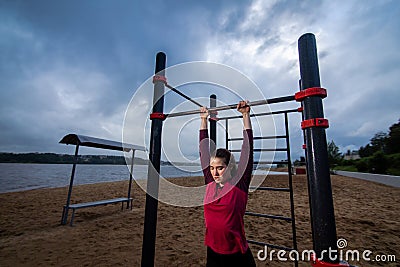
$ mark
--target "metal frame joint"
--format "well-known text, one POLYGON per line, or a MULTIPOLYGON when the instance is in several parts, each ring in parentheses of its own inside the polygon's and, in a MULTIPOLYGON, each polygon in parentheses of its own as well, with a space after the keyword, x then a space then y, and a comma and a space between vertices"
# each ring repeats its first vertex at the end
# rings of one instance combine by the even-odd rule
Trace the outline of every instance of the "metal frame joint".
POLYGON ((327 96, 327 90, 321 87, 311 87, 306 89, 305 89, 295 93, 295 100, 298 102, 300 102, 304 100, 305 98, 313 96, 318 96, 322 98, 328 97, 327 96))
POLYGON ((163 84, 167 85, 167 78, 164 76, 158 75, 154 75, 153 78, 153 83, 160 82, 165 83, 163 84))
POLYGON ((328 128, 329 126, 329 122, 327 119, 323 118, 313 118, 311 119, 305 120, 301 122, 301 126, 302 130, 307 129, 305 128, 315 127, 328 128))
POLYGON ((219 118, 217 117, 218 113, 218 111, 210 110, 209 112, 210 118, 209 116, 209 121, 219 121, 219 118))
POLYGON ((150 114, 150 120, 159 119, 163 121, 166 119, 167 115, 163 113, 158 112, 154 112, 150 114))

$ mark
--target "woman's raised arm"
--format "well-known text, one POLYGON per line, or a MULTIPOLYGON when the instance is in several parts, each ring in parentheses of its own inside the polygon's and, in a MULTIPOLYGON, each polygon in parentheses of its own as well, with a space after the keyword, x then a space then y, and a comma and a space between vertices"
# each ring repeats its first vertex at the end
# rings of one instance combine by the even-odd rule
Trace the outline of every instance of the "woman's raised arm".
POLYGON ((249 129, 253 129, 252 128, 250 117, 250 106, 248 105, 248 101, 240 101, 237 106, 237 110, 242 113, 243 117, 243 122, 244 128, 245 130, 249 129))

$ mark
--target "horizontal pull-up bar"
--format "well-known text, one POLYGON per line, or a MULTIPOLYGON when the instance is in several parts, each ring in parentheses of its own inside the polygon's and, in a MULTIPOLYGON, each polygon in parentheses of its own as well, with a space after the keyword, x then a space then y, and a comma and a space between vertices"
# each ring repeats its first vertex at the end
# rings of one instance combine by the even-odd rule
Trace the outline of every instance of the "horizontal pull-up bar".
MULTIPOLYGON (((288 113, 299 112, 299 110, 297 109, 290 109, 288 110, 284 110, 268 112, 262 113, 250 114, 250 117, 264 116, 271 115, 275 115, 288 113)), ((237 118, 242 118, 242 116, 240 115, 234 115, 236 116, 223 117, 219 117, 218 120, 227 120, 237 118)))
MULTIPOLYGON (((289 150, 286 148, 265 148, 263 149, 253 149, 254 152, 277 152, 279 151, 280 152, 289 150)), ((231 150, 228 151, 232 152, 240 152, 243 150, 239 149, 235 149, 231 150)))
MULTIPOLYGON (((261 136, 253 137, 253 140, 261 140, 272 139, 276 139, 287 138, 287 135, 279 135, 277 136, 261 136)), ((239 137, 241 138, 228 138, 228 141, 242 141, 243 139, 243 137, 239 137)))
MULTIPOLYGON (((261 105, 278 103, 291 101, 295 100, 295 95, 290 95, 292 96, 287 96, 275 98, 261 100, 249 102, 248 105, 251 106, 256 106, 261 105)), ((186 111, 167 114, 165 114, 167 118, 168 117, 177 117, 181 116, 199 114, 201 110, 193 110, 189 111, 186 111)), ((237 108, 237 104, 233 104, 229 105, 221 106, 213 108, 208 108, 208 111, 212 112, 232 109, 236 109, 237 108)))

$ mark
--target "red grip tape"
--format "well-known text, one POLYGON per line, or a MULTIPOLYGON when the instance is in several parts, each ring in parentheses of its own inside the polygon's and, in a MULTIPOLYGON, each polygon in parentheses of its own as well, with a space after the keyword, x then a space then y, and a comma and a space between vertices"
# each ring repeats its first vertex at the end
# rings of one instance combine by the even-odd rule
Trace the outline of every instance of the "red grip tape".
POLYGON ((300 91, 296 93, 295 94, 295 100, 299 102, 303 101, 306 97, 317 96, 323 98, 327 97, 327 90, 321 87, 312 87, 300 91))
POLYGON ((327 119, 323 118, 313 118, 311 119, 305 120, 301 122, 301 127, 303 130, 307 128, 313 127, 317 127, 328 128, 329 126, 329 122, 327 119))

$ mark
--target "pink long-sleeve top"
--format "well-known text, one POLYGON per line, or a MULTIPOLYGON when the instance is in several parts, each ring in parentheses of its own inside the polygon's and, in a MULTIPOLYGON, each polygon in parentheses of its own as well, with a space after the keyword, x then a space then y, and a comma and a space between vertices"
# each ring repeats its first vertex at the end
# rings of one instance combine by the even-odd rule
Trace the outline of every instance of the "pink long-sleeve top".
POLYGON ((248 196, 248 191, 252 173, 253 163, 253 133, 251 129, 247 129, 243 131, 243 141, 242 148, 237 170, 237 175, 225 183, 223 187, 218 186, 214 180, 210 171, 210 157, 208 137, 208 130, 200 130, 200 142, 199 146, 201 163, 205 180, 205 184, 207 185, 204 200, 204 214, 206 231, 205 236, 205 245, 209 247, 214 251, 221 254, 231 254, 239 252, 244 253, 248 250, 248 244, 245 236, 244 227, 244 217, 248 196))

